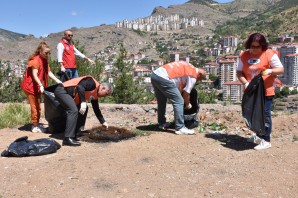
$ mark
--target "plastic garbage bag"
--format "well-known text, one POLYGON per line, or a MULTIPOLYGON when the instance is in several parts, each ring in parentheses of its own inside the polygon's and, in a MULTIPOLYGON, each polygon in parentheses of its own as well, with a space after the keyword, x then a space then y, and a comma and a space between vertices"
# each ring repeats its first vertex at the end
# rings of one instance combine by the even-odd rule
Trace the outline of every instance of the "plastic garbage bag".
POLYGON ((50 138, 44 138, 33 140, 28 140, 28 136, 24 136, 17 139, 9 145, 8 149, 3 151, 0 156, 7 157, 16 157, 35 156, 44 155, 57 152, 57 150, 61 148, 61 145, 54 140, 50 138))
POLYGON ((199 100, 198 96, 197 91, 196 89, 192 89, 190 95, 190 103, 192 106, 193 107, 187 110, 185 108, 184 113, 184 123, 187 128, 192 129, 199 126, 199 122, 198 115, 197 115, 199 111, 200 107, 199 104, 199 100))
POLYGON ((262 74, 259 74, 252 79, 245 91, 243 95, 241 107, 242 107, 242 116, 244 117, 246 125, 259 136, 264 135, 266 131, 265 130, 265 93, 264 82, 262 76, 262 74))
POLYGON ((64 132, 66 123, 66 112, 57 100, 55 100, 54 91, 58 84, 57 85, 53 85, 46 88, 44 92, 44 102, 45 114, 45 118, 48 122, 48 132, 51 133, 59 133, 64 132))

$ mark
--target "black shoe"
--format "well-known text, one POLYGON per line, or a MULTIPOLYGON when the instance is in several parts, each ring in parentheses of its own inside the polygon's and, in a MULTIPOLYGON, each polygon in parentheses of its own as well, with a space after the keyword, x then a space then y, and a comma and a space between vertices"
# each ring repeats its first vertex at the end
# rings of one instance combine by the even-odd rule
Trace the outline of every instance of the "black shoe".
POLYGON ((76 138, 67 137, 63 139, 62 145, 73 146, 79 146, 82 144, 74 139, 76 138))

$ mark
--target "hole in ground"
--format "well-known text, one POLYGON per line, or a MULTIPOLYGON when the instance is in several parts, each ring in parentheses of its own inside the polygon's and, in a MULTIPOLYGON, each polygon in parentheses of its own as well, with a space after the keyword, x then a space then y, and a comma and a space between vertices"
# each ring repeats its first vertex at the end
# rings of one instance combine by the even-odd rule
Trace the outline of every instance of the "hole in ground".
POLYGON ((128 130, 124 128, 122 128, 111 126, 107 129, 104 127, 100 126, 89 130, 87 130, 81 138, 80 136, 80 140, 88 142, 110 142, 108 141, 116 142, 134 137, 137 135, 128 130))

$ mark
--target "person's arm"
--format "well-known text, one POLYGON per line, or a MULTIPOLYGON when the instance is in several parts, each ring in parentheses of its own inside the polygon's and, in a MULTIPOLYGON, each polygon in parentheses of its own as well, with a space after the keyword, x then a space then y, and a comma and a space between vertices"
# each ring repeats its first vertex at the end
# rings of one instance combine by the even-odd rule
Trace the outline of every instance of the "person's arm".
POLYGON ((44 87, 39 78, 38 77, 38 69, 37 69, 33 67, 32 68, 32 73, 34 81, 38 84, 40 91, 42 94, 44 91, 44 87))
POLYGON ((191 108, 190 99, 190 94, 185 91, 183 91, 182 94, 183 100, 184 98, 185 107, 186 109, 190 109, 191 108))
POLYGON ((270 62, 271 69, 270 67, 270 69, 266 69, 263 73, 263 75, 276 75, 283 74, 284 72, 284 68, 280 60, 276 54, 274 54, 271 59, 270 62))
POLYGON ((76 56, 78 56, 83 59, 88 61, 91 65, 95 64, 96 63, 85 55, 75 48, 75 45, 74 47, 74 52, 76 56))
POLYGON ((104 124, 105 122, 105 120, 103 116, 99 107, 99 105, 98 100, 91 100, 92 107, 97 118, 101 124, 104 124))
POLYGON ((241 59, 240 60, 239 58, 238 63, 236 74, 238 79, 245 87, 246 89, 247 87, 249 84, 249 83, 243 74, 242 70, 243 68, 243 63, 241 59))
POLYGON ((50 70, 48 74, 49 76, 49 77, 57 83, 59 84, 62 83, 50 70))
POLYGON ((64 47, 62 43, 59 43, 57 46, 57 60, 60 66, 60 70, 63 72, 65 72, 65 67, 63 65, 63 55, 64 47))

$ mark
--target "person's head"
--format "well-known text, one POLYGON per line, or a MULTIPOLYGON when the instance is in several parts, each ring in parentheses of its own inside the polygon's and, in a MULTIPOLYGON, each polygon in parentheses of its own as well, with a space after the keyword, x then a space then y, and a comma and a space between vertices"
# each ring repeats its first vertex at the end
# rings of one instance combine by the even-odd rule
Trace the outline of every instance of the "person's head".
POLYGON ((71 41, 73 36, 73 34, 71 30, 68 30, 64 31, 64 37, 67 41, 71 41))
POLYGON ((250 49, 252 53, 257 54, 263 52, 261 51, 266 51, 268 49, 268 45, 269 45, 264 35, 263 35, 259 33, 254 33, 250 35, 245 43, 245 49, 250 49))
POLYGON ((30 60, 34 57, 38 55, 39 55, 44 59, 48 59, 48 58, 50 54, 50 50, 51 50, 49 46, 46 42, 43 41, 41 42, 40 43, 33 54, 30 56, 28 60, 30 60))
POLYGON ((204 69, 198 68, 197 67, 198 72, 197 81, 201 81, 205 79, 206 77, 206 71, 204 69))
POLYGON ((111 95, 112 91, 113 93, 113 88, 112 84, 108 83, 101 83, 98 90, 98 95, 99 97, 103 97, 111 95))

